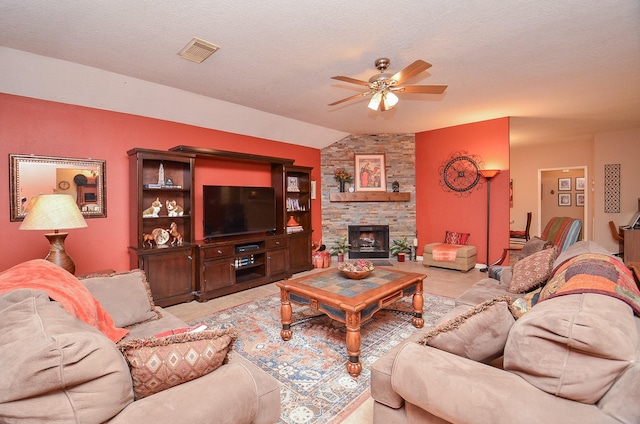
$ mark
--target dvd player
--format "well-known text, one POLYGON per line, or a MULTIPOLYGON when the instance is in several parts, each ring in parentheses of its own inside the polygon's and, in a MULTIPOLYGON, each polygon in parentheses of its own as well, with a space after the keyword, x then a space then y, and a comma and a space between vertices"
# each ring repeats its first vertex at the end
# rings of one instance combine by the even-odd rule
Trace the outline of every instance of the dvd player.
POLYGON ((261 247, 257 244, 252 244, 248 245, 236 246, 236 253, 241 253, 259 250, 260 248, 261 247))

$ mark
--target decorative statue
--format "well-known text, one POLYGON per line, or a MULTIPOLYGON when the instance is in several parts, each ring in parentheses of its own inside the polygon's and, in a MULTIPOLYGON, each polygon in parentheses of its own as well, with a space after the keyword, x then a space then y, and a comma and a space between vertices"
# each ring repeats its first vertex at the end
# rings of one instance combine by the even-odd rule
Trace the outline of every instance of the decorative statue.
POLYGON ((168 215, 168 216, 172 217, 177 216, 183 216, 184 211, 182 207, 174 200, 167 200, 166 203, 166 207, 168 215))
POLYGON ((145 209, 143 212, 143 218, 155 217, 159 217, 159 212, 162 206, 162 204, 159 199, 160 198, 156 198, 156 199, 149 208, 145 209))
POLYGON ((141 247, 153 247, 155 243, 155 238, 153 234, 151 234, 143 233, 143 246, 141 247))
POLYGON ((174 222, 172 222, 168 231, 170 235, 171 239, 170 245, 175 246, 181 246, 183 243, 183 238, 181 234, 177 231, 177 224, 174 222))
POLYGON ((165 184, 165 176, 163 163, 160 163, 159 167, 158 178, 158 184, 163 185, 165 184))

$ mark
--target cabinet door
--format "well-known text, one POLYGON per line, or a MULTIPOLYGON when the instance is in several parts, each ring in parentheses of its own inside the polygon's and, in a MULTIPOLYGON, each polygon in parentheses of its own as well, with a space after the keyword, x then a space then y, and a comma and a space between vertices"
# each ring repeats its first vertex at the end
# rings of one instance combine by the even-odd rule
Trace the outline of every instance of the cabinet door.
POLYGON ((167 249, 170 251, 166 252, 149 254, 140 256, 141 266, 145 271, 152 293, 155 303, 159 306, 167 306, 187 301, 193 299, 195 288, 193 282, 193 262, 191 249, 177 251, 167 249))
POLYGON ((311 232, 294 233, 290 235, 289 248, 290 255, 289 256, 290 272, 295 273, 313 269, 313 264, 311 258, 311 232))
POLYGON ((287 273, 288 269, 288 262, 287 257, 289 253, 287 249, 278 249, 276 250, 272 250, 268 252, 267 261, 267 276, 273 276, 279 274, 287 273))
POLYGON ((202 265, 201 273, 200 290, 203 295, 207 293, 221 288, 228 287, 234 284, 234 279, 235 273, 229 258, 226 259, 210 260, 203 261, 202 265))

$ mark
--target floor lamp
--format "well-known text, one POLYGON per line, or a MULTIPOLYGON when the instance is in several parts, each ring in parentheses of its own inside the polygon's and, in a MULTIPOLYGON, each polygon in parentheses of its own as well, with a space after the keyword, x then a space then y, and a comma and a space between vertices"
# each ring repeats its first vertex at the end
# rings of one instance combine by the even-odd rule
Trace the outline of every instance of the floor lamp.
POLYGON ((490 185, 491 179, 497 175, 501 171, 494 169, 487 169, 483 170, 480 170, 480 174, 487 180, 487 226, 486 249, 486 268, 479 270, 482 272, 488 272, 489 268, 489 259, 490 237, 490 185))

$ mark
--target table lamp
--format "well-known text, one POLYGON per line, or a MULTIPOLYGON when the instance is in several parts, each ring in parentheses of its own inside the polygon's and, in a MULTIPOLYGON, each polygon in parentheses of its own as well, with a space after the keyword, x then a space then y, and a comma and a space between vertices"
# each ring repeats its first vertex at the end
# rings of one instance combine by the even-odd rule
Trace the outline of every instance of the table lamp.
POLYGON ((21 230, 51 230, 55 231, 44 235, 50 241, 50 250, 45 259, 63 268, 72 274, 75 274, 75 265, 72 259, 66 252, 64 246, 64 241, 68 234, 58 230, 69 229, 84 228, 88 226, 72 196, 68 194, 40 194, 28 209, 25 217, 19 228, 21 230))

